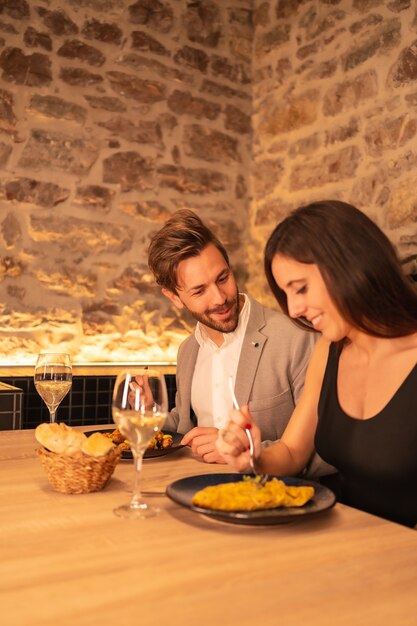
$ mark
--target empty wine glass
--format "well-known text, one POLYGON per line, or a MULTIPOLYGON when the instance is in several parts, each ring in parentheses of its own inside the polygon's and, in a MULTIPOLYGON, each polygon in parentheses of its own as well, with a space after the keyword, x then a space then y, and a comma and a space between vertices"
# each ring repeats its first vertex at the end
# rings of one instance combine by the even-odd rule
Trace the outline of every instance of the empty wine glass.
POLYGON ((164 376, 159 370, 144 368, 131 368, 122 371, 117 377, 113 392, 112 413, 114 422, 129 443, 133 454, 135 470, 133 496, 129 503, 114 509, 114 513, 119 516, 130 519, 139 519, 153 517, 159 513, 160 509, 147 503, 142 499, 139 482, 144 453, 156 432, 160 430, 166 418, 168 410, 168 395, 164 376))
POLYGON ((57 408, 70 389, 72 384, 72 371, 70 355, 65 353, 42 353, 38 355, 35 367, 34 378, 35 388, 47 406, 50 414, 50 422, 55 422, 57 408))

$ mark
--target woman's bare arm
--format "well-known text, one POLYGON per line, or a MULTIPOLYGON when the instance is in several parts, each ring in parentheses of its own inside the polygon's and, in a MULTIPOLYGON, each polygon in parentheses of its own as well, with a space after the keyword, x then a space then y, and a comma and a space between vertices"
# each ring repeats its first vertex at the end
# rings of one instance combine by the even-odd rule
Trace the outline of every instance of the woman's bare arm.
POLYGON ((296 475, 304 469, 314 450, 314 437, 317 425, 317 414, 319 398, 328 356, 329 342, 322 337, 316 343, 308 368, 302 395, 280 440, 266 448, 262 448, 259 428, 253 423, 247 407, 242 407, 242 411, 231 411, 231 421, 226 429, 220 433, 217 444, 218 450, 225 460, 238 470, 243 470, 248 466, 249 462, 247 438, 244 430, 246 426, 251 425, 259 470, 270 474, 291 475, 296 475))

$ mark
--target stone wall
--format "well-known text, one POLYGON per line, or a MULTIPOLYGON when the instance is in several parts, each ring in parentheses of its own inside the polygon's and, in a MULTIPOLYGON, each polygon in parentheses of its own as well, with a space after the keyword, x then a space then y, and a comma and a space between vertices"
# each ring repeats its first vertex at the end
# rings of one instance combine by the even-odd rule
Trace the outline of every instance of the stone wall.
MULTIPOLYGON (((177 346, 192 323, 176 313, 154 285, 145 261, 150 234, 178 207, 193 207, 227 244, 241 287, 273 306, 263 275, 262 256, 265 239, 277 222, 295 206, 330 196, 353 202, 379 224, 397 246, 402 259, 417 253, 417 137, 417 8, 413 0, 227 0, 2 0, 0 4, 0 362, 32 363, 39 349, 69 350, 76 361, 175 360, 177 346)), ((416 272, 415 260, 407 268, 416 272)))
POLYGON ((76 361, 175 360, 178 344, 188 331, 190 322, 180 317, 155 286, 147 268, 146 251, 151 235, 176 208, 193 207, 225 241, 243 287, 246 279, 245 243, 247 239, 249 202, 247 179, 251 161, 251 59, 253 35, 251 2, 247 0, 183 0, 0 0, 0 363, 33 363, 38 350, 68 350, 76 361))
MULTIPOLYGON (((249 286, 252 293, 268 301, 261 265, 261 256, 265 239, 279 220, 295 207, 317 199, 338 198, 353 203, 375 220, 397 246, 402 260, 417 253, 417 2, 410 0, 256 0, 254 9, 253 88, 253 164, 251 172, 253 184, 251 268, 259 268, 251 276, 249 286)), ((415 261, 404 265, 407 271, 417 273, 415 261)))

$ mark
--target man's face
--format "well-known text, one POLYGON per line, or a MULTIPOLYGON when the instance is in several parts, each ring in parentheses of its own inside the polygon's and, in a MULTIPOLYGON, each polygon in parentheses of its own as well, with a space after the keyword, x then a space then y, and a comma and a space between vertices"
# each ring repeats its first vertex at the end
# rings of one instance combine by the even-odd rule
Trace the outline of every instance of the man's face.
POLYGON ((199 255, 184 260, 178 265, 177 274, 178 289, 176 294, 167 290, 163 290, 164 294, 179 308, 186 308, 196 320, 209 329, 223 333, 233 332, 237 327, 239 315, 239 300, 237 286, 230 268, 221 253, 213 244, 209 244, 199 255))

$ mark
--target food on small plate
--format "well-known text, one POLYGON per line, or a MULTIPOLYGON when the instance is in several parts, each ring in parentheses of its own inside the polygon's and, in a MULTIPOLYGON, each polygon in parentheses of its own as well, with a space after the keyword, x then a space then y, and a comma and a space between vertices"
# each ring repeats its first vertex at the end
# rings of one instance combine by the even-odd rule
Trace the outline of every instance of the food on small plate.
POLYGON ((162 431, 158 431, 152 439, 148 445, 148 449, 165 449, 171 447, 173 444, 173 440, 172 435, 163 433, 162 431))
POLYGON ((97 458, 106 455, 110 450, 114 448, 113 442, 100 433, 95 433, 88 437, 82 432, 66 425, 65 423, 41 423, 35 430, 35 438, 46 449, 57 454, 62 454, 66 456, 75 456, 83 454, 97 458))
MULTIPOLYGON (((163 431, 158 431, 154 436, 150 442, 147 449, 150 450, 162 450, 171 447, 173 444, 173 440, 172 435, 161 432, 163 431)), ((125 439, 124 435, 117 429, 116 429, 110 433, 103 433, 115 444, 121 446, 122 450, 130 450, 130 446, 129 442, 125 439)))
POLYGON ((248 511, 281 507, 300 507, 307 503, 314 495, 314 486, 288 486, 281 480, 274 478, 266 482, 264 486, 260 486, 256 479, 249 477, 244 477, 242 481, 218 484, 214 486, 208 486, 195 493, 192 499, 193 505, 207 509, 229 511, 248 511))

